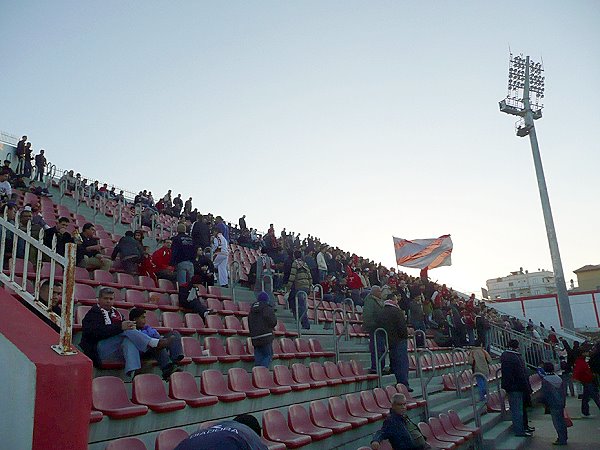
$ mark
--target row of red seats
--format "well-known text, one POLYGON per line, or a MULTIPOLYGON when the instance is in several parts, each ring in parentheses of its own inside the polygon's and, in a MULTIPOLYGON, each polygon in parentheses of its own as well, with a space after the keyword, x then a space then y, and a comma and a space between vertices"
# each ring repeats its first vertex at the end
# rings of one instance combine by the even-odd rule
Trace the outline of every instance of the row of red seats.
MULTIPOLYGON (((421 363, 423 371, 432 371, 435 365, 435 369, 445 369, 453 366, 450 354, 446 353, 433 354, 433 361, 429 354, 425 353, 421 355, 421 363)), ((417 356, 413 355, 409 355, 409 370, 416 370, 417 366, 416 361, 417 356)), ((467 363, 463 355, 459 354, 455 360, 455 365, 463 365, 467 363)))
MULTIPOLYGON (((459 389, 464 392, 476 384, 471 378, 473 373, 471 369, 463 371, 458 379, 458 387, 456 381, 453 374, 443 374, 442 377, 443 386, 445 391, 455 391, 459 389)), ((497 369, 501 368, 499 363, 497 364, 490 364, 490 374, 488 377, 488 381, 493 381, 497 379, 496 376, 497 369)), ((498 378, 501 376, 498 374, 498 378)))

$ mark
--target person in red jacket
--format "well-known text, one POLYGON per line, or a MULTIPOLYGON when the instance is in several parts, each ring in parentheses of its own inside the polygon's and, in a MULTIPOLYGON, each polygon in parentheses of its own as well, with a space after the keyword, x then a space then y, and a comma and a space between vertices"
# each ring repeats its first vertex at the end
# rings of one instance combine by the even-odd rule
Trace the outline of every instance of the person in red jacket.
POLYGON ((590 417, 589 404, 590 399, 594 401, 600 410, 600 398, 598 386, 591 369, 589 365, 586 361, 587 352, 582 352, 577 358, 575 362, 573 374, 573 379, 582 383, 583 387, 583 392, 581 408, 583 417, 590 417))
POLYGON ((154 252, 152 256, 152 261, 155 267, 155 273, 158 278, 169 279, 167 280, 176 281, 176 277, 174 267, 170 266, 171 252, 171 246, 172 242, 171 239, 166 239, 161 247, 154 252))

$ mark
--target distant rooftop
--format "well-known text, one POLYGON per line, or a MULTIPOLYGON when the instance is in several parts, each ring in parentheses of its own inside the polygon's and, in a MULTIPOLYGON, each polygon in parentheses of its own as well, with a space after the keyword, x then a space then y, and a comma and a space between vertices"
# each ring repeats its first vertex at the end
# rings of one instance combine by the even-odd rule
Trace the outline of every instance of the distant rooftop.
POLYGON ((579 273, 591 271, 600 270, 600 265, 586 265, 572 272, 577 273, 575 274, 579 273))

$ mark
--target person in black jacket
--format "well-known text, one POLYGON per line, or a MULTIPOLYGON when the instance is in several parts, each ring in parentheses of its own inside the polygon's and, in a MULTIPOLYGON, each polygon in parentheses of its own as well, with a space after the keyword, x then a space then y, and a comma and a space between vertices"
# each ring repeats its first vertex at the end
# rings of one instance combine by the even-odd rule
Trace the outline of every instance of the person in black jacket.
POLYGON ((194 275, 194 267, 193 262, 196 255, 196 252, 193 240, 186 232, 186 225, 181 223, 177 225, 177 234, 172 240, 170 265, 176 268, 177 277, 177 281, 180 285, 189 282, 194 275))
POLYGON ((410 391, 414 391, 409 386, 409 365, 407 343, 408 334, 406 318, 403 311, 399 308, 397 297, 391 293, 384 303, 383 314, 380 315, 382 327, 386 330, 388 337, 390 360, 390 367, 396 378, 397 383, 404 384, 410 391))
POLYGON ((193 242, 194 246, 196 249, 200 248, 204 249, 210 246, 210 228, 206 221, 206 218, 200 214, 198 214, 197 219, 193 224, 191 230, 191 235, 193 242))
POLYGON ((518 350, 519 346, 519 341, 512 339, 508 344, 509 349, 503 352, 500 359, 502 376, 501 381, 501 386, 507 393, 510 406, 510 410, 513 426, 513 431, 516 436, 532 436, 533 429, 528 427, 525 405, 528 403, 532 391, 527 374, 524 362, 518 350))
POLYGON ((80 344, 81 349, 93 362, 96 367, 100 367, 103 361, 124 360, 126 374, 133 377, 136 370, 141 368, 140 352, 145 352, 152 348, 161 349, 167 347, 170 342, 166 339, 151 338, 137 329, 134 321, 126 320, 117 309, 113 307, 114 301, 114 291, 109 288, 102 288, 99 293, 98 304, 93 306, 84 317, 82 323, 82 338, 80 344))
POLYGON ((200 276, 194 275, 189 283, 179 285, 178 298, 180 307, 192 310, 195 313, 199 314, 204 319, 209 312, 201 293, 200 288, 203 284, 200 276))
POLYGON ((127 231, 114 248, 111 257, 113 261, 118 257, 119 257, 124 270, 131 275, 137 275, 140 262, 141 262, 144 251, 142 244, 138 240, 134 238, 134 233, 131 231, 127 231))
POLYGON ((44 245, 52 249, 52 242, 55 235, 56 237, 56 252, 64 257, 65 253, 66 243, 74 243, 74 240, 70 233, 69 234, 67 230, 70 220, 66 217, 60 217, 57 222, 56 226, 52 227, 45 231, 43 241, 44 239, 44 245))
POLYGON ((198 248, 196 257, 194 261, 194 271, 195 277, 199 277, 202 285, 206 287, 214 285, 214 280, 215 268, 213 263, 210 257, 210 252, 208 251, 205 253, 203 248, 198 248))
POLYGON ((252 304, 248 318, 248 324, 254 350, 255 366, 263 366, 269 369, 273 355, 272 344, 274 337, 273 333, 274 329, 277 324, 277 319, 273 308, 269 303, 269 294, 263 291, 258 294, 256 302, 252 304))

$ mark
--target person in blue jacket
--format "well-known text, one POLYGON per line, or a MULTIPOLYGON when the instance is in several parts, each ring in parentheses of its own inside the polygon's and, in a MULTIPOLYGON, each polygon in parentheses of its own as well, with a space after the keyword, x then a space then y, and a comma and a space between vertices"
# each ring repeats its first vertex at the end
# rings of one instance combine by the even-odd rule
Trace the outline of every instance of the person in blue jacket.
POLYGON ((550 413, 554 427, 557 432, 558 436, 553 445, 567 445, 567 439, 568 439, 566 422, 564 416, 564 409, 566 405, 566 390, 564 387, 564 382, 562 378, 554 373, 554 364, 550 362, 545 362, 542 368, 536 370, 542 379, 542 398, 541 402, 545 404, 550 413))
POLYGON ((394 450, 419 450, 432 448, 426 442, 425 438, 416 425, 410 420, 406 414, 407 408, 405 394, 398 393, 393 395, 392 400, 392 407, 389 415, 384 421, 382 428, 376 432, 371 442, 371 449, 376 450, 380 448, 380 443, 384 440, 388 440, 394 450))
POLYGON ((257 420, 254 416, 247 414, 243 414, 236 417, 232 420, 226 420, 205 429, 201 429, 191 435, 180 443, 174 450, 268 450, 267 446, 261 441, 261 428, 257 420))

